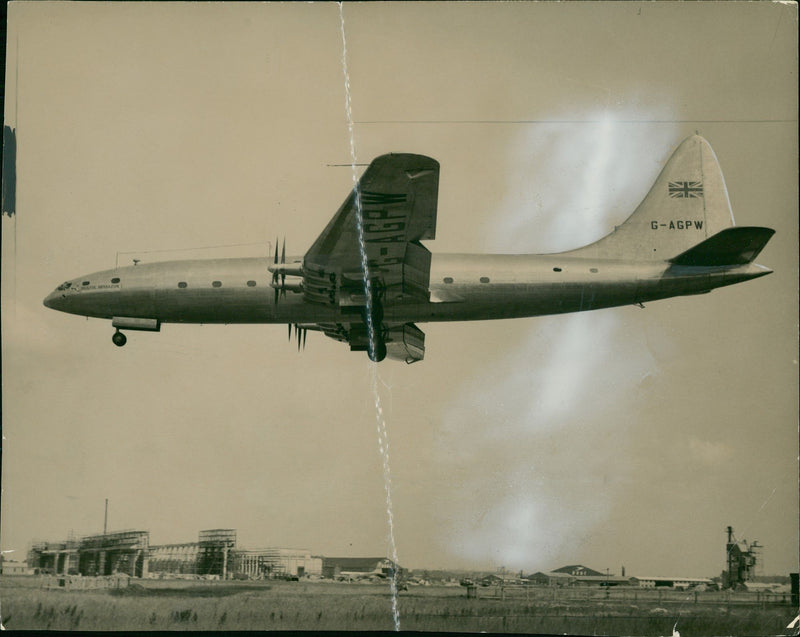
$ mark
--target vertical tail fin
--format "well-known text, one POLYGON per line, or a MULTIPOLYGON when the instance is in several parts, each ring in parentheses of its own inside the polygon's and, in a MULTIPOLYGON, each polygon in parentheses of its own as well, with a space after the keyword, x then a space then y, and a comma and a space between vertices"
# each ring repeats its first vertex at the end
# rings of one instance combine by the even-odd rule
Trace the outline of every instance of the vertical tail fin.
POLYGON ((734 225, 733 218, 723 176, 715 155, 707 141, 699 135, 695 135, 682 142, 665 165, 650 191, 631 216, 612 233, 594 243, 568 253, 572 255, 599 258, 643 260, 668 260, 715 234, 734 225))

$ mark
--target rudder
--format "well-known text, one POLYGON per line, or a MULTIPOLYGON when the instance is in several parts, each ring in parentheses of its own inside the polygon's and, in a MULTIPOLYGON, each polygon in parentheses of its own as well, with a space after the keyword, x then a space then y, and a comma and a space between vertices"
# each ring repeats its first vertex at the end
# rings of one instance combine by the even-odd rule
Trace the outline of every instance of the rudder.
POLYGON ((716 157, 708 142, 699 135, 693 135, 682 142, 665 165, 648 194, 628 219, 612 233, 594 243, 569 253, 571 255, 597 258, 643 260, 668 260, 734 224, 724 179, 716 157))

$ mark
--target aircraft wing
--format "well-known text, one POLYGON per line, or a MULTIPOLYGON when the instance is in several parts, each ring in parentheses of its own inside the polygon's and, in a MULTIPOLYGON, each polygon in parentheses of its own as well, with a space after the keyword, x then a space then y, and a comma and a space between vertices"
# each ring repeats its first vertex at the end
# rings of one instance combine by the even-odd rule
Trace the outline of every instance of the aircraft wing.
POLYGON ((324 230, 304 256, 302 270, 304 299, 310 302, 340 307, 352 320, 336 324, 320 324, 318 328, 331 338, 348 343, 353 351, 370 351, 369 335, 365 318, 366 299, 362 255, 366 258, 372 297, 373 323, 376 329, 377 351, 374 360, 380 360, 385 356, 410 362, 421 360, 424 355, 424 333, 412 323, 391 323, 383 320, 384 308, 391 305, 429 300, 431 254, 419 241, 435 238, 439 171, 439 162, 426 156, 410 154, 386 154, 375 159, 324 230), (359 210, 362 230, 359 234, 359 210))
POLYGON ((398 302, 428 300, 431 254, 419 241, 435 238, 439 171, 439 162, 426 156, 410 154, 387 154, 374 159, 333 218, 305 255, 303 261, 303 293, 306 300, 315 303, 345 306, 365 306, 362 254, 357 223, 357 210, 360 203, 365 253, 373 292, 384 305, 398 302))

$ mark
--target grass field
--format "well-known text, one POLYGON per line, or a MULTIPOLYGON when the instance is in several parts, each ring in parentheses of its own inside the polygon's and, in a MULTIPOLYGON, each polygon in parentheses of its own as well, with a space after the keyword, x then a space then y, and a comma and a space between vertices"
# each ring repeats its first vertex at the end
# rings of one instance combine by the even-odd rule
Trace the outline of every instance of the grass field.
MULTIPOLYGON (((67 592, 41 589, 37 577, 8 577, 0 579, 0 599, 3 624, 7 629, 114 630, 393 630, 389 585, 312 582, 205 582, 158 580, 135 580, 128 589, 67 592)), ((706 635, 787 635, 786 626, 797 613, 789 605, 728 603, 692 603, 691 597, 679 596, 669 599, 607 599, 602 595, 580 599, 562 599, 548 592, 539 598, 467 599, 464 587, 420 586, 399 593, 401 629, 410 630, 650 635, 671 635, 676 622, 682 637, 706 635)))

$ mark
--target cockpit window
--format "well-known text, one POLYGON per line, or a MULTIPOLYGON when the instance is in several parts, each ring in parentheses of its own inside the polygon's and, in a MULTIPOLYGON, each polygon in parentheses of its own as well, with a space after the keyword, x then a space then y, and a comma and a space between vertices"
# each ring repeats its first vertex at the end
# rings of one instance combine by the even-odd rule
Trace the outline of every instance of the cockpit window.
POLYGON ((71 287, 71 282, 67 281, 59 286, 58 287, 57 289, 60 291, 68 289, 71 287))

